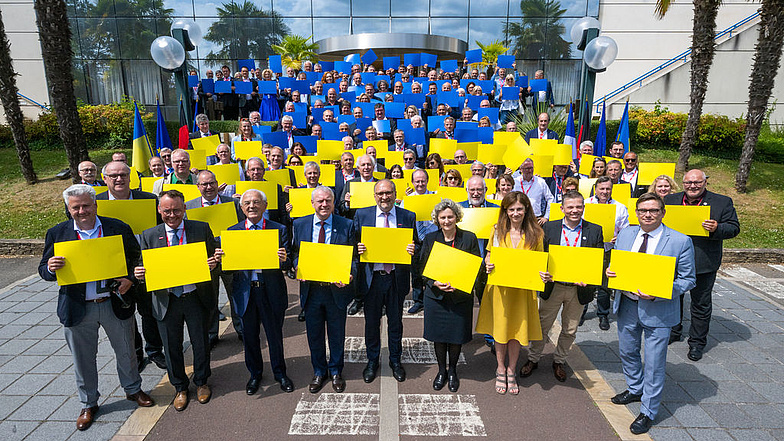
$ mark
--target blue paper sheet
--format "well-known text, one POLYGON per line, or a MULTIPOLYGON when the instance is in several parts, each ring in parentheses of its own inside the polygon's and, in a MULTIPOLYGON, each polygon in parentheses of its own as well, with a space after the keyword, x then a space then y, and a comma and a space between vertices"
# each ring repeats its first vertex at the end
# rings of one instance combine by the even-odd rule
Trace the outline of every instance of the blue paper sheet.
POLYGON ((334 64, 334 70, 341 73, 342 74, 351 74, 351 63, 344 61, 335 61, 334 64))
POLYGON ((490 120, 491 124, 495 124, 498 123, 499 117, 499 108, 489 107, 491 108, 478 108, 478 118, 476 119, 480 119, 486 115, 490 120))
POLYGON ((209 94, 215 93, 214 90, 214 79, 209 79, 205 78, 201 80, 202 92, 205 93, 211 93, 209 94))
POLYGON ((518 76, 515 81, 515 85, 519 87, 526 88, 528 87, 528 76, 518 76))
POLYGON ((356 122, 356 128, 360 130, 363 134, 366 128, 372 125, 372 119, 368 117, 362 117, 364 118, 357 119, 356 122))
POLYGON ((315 82, 320 81, 322 77, 322 74, 317 72, 305 72, 307 79, 307 80, 311 86, 315 84, 315 82))
POLYGON ((351 92, 346 92, 340 93, 340 97, 345 100, 352 102, 356 100, 356 92, 349 91, 351 92))
POLYGON ((511 86, 513 87, 502 87, 502 98, 500 99, 506 100, 510 100, 519 99, 519 96, 520 88, 516 86, 511 86))
POLYGON ((473 110, 479 109, 482 101, 489 98, 485 95, 480 96, 466 96, 465 99, 461 99, 461 103, 463 103, 463 106, 467 106, 473 110))
POLYGON ((281 73, 283 72, 281 55, 271 55, 268 59, 268 63, 269 69, 273 71, 275 73, 281 73))
POLYGON ((326 139, 335 140, 339 140, 347 134, 345 133, 339 132, 339 125, 336 123, 330 123, 322 122, 318 124, 322 127, 322 136, 326 139))
POLYGON ((263 94, 277 94, 277 85, 275 81, 261 81, 257 84, 259 84, 259 92, 263 94))
POLYGON ((249 81, 247 82, 239 80, 234 82, 235 90, 235 94, 251 94, 253 91, 253 83, 249 81))
POLYGON ((326 100, 326 97, 323 95, 310 95, 309 100, 312 107, 316 102, 320 100, 323 104, 326 100))
POLYGON ((404 62, 405 66, 412 65, 416 67, 421 66, 420 58, 420 54, 418 53, 414 53, 412 54, 404 54, 404 62))
POLYGON ((232 81, 228 81, 222 80, 224 81, 219 81, 214 84, 215 93, 232 93, 231 88, 233 82, 232 81))
POLYGON ((397 70, 399 67, 401 63, 400 62, 400 57, 398 56, 392 56, 388 57, 383 57, 383 67, 385 71, 389 69, 393 69, 397 70))
POLYGON ((322 70, 323 72, 327 72, 335 70, 334 67, 334 62, 330 61, 319 61, 320 66, 321 64, 322 70))
POLYGON ((376 73, 374 72, 363 72, 361 73, 362 83, 365 84, 374 84, 376 73))
POLYGON ((464 122, 458 122, 455 129, 455 139, 459 142, 479 142, 479 138, 476 123, 464 122))
POLYGON ((429 116, 427 119, 427 127, 428 131, 433 132, 437 129, 444 131, 445 129, 444 124, 444 120, 446 116, 429 116))
POLYGON ((291 89, 295 79, 290 77, 280 77, 278 80, 278 84, 279 88, 281 91, 285 89, 291 89))
POLYGON ((513 55, 499 55, 497 59, 497 64, 499 68, 511 69, 515 60, 515 56, 513 55))
POLYGON ((199 82, 199 79, 197 75, 189 75, 188 78, 188 87, 197 87, 199 82))
MULTIPOLYGON (((294 142, 300 142, 305 149, 307 153, 314 154, 317 150, 317 136, 293 136, 294 142)), ((304 157, 303 160, 307 160, 304 157)))
POLYGON ((358 107, 362 108, 364 118, 365 117, 374 117, 374 109, 375 103, 370 103, 358 102, 353 104, 353 107, 358 107))
POLYGON ((547 89, 548 80, 546 79, 533 79, 535 80, 530 80, 530 85, 532 93, 533 92, 546 91, 547 89))
POLYGON ((393 118, 397 119, 400 118, 404 118, 405 109, 406 105, 405 103, 389 102, 384 102, 385 109, 385 113, 388 118, 393 118))
POLYGON ((482 61, 482 50, 480 49, 476 49, 474 50, 466 51, 465 53, 465 57, 467 60, 469 64, 471 64, 478 63, 482 61))
POLYGON ((438 104, 445 104, 451 107, 458 107, 459 97, 456 91, 446 91, 448 92, 439 91, 436 96, 438 104))
POLYGON ((293 125, 298 128, 305 128, 307 125, 307 112, 283 112, 282 116, 288 115, 292 117, 293 121, 293 125))
POLYGON ((307 114, 307 112, 308 108, 307 103, 299 102, 295 103, 294 102, 295 111, 297 112, 301 112, 307 114))
POLYGON ((361 59, 360 54, 356 53, 355 54, 351 54, 344 57, 344 60, 352 65, 359 64, 361 64, 361 59))
POLYGON ((296 80, 292 82, 292 90, 297 90, 302 94, 310 94, 310 84, 308 80, 296 80))
POLYGON ((422 53, 420 55, 420 61, 423 66, 427 65, 429 68, 433 68, 436 66, 437 62, 437 55, 434 54, 422 53))
POLYGON ((246 59, 242 60, 238 60, 237 64, 238 66, 237 70, 240 71, 244 67, 245 67, 250 71, 255 69, 255 61, 252 59, 246 59))
POLYGON ((272 131, 272 127, 267 125, 257 126, 253 125, 252 128, 253 132, 259 135, 262 135, 266 133, 271 133, 272 131))
POLYGON ((477 131, 479 140, 482 144, 493 144, 494 135, 494 131, 492 127, 478 127, 477 131))
POLYGON ((455 72, 458 68, 458 61, 456 60, 442 60, 440 63, 442 69, 446 72, 455 72))
POLYGON ((337 120, 339 125, 340 124, 344 122, 350 125, 355 123, 356 122, 356 118, 352 115, 338 115, 337 120))
POLYGON ((268 144, 286 149, 289 147, 288 142, 288 137, 287 133, 280 131, 282 132, 274 132, 262 134, 262 139, 263 143, 268 144))
POLYGON ((373 127, 376 128, 377 132, 382 133, 389 133, 391 132, 390 125, 390 120, 386 119, 388 120, 373 120, 372 123, 373 127))
POLYGON ((378 58, 372 49, 368 49, 362 56, 361 59, 362 63, 367 64, 371 64, 377 60, 378 58))
POLYGON ((410 127, 403 129, 405 137, 405 142, 412 144, 421 145, 425 145, 426 140, 424 128, 414 128, 410 127))

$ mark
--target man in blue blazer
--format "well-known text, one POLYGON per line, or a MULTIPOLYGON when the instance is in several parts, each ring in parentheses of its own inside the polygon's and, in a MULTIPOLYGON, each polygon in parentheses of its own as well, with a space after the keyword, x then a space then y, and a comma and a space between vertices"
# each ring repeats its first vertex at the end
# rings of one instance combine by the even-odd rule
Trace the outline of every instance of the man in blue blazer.
POLYGON ((249 189, 243 193, 240 203, 246 219, 229 228, 229 230, 258 230, 273 229, 278 230, 279 245, 278 256, 281 263, 281 269, 235 271, 232 278, 231 303, 236 315, 241 320, 245 358, 245 362, 251 376, 246 388, 246 393, 251 396, 258 391, 262 377, 263 363, 260 341, 260 326, 263 325, 268 344, 272 369, 275 380, 285 392, 293 392, 294 385, 287 375, 283 347, 283 327, 288 301, 287 286, 282 272, 291 267, 291 262, 288 257, 289 231, 284 225, 263 218, 267 203, 266 195, 259 190, 249 189))
MULTIPOLYGON (((646 193, 637 200, 636 211, 640 226, 629 226, 622 230, 616 238, 615 249, 676 257, 676 265, 671 299, 658 298, 647 295, 639 290, 635 293, 617 290, 612 310, 617 314, 620 357, 628 389, 611 398, 614 404, 624 405, 637 401, 642 401, 640 413, 629 428, 633 434, 640 434, 648 431, 657 415, 664 385, 667 350, 670 328, 679 322, 680 314, 679 298, 696 285, 694 250, 691 238, 663 225, 662 220, 665 214, 664 202, 658 195, 646 193), (645 363, 643 367, 641 355, 640 341, 644 332, 645 363)), ((607 278, 617 277, 610 266, 606 271, 607 278)))
MULTIPOLYGON (((389 362, 394 378, 400 382, 405 380, 406 374, 401 362, 403 329, 402 316, 403 302, 410 289, 411 266, 409 260, 409 264, 374 263, 361 263, 359 269, 359 279, 357 283, 357 291, 364 304, 365 324, 365 340, 367 351, 368 362, 363 374, 364 382, 369 383, 375 379, 378 370, 381 345, 380 332, 382 309, 386 309, 388 328, 389 352, 389 362)), ((374 187, 375 206, 357 209, 354 218, 354 227, 361 240, 357 246, 358 254, 362 255, 367 251, 365 244, 361 242, 362 227, 397 228, 408 228, 412 230, 411 241, 406 250, 412 257, 417 250, 418 239, 415 228, 416 216, 413 212, 395 206, 396 192, 395 184, 390 180, 384 179, 377 182, 374 187)))
MULTIPOLYGON (((327 380, 331 375, 333 389, 340 394, 345 390, 345 381, 342 377, 346 316, 346 310, 349 303, 354 296, 355 284, 351 283, 357 274, 357 258, 353 256, 350 280, 337 283, 329 283, 301 281, 300 290, 304 305, 306 329, 314 376, 308 388, 311 393, 319 392, 327 380), (325 327, 330 350, 329 362, 326 357, 325 327)), ((335 205, 335 195, 330 187, 320 186, 313 191, 311 199, 316 214, 301 217, 294 220, 292 240, 292 259, 295 270, 298 266, 300 243, 308 242, 355 246, 355 230, 350 220, 333 214, 335 205)))
POLYGON ((550 120, 549 114, 545 112, 538 115, 538 124, 537 128, 532 129, 526 133, 525 138, 526 143, 529 143, 531 139, 554 139, 558 141, 559 137, 558 133, 548 128, 550 120))

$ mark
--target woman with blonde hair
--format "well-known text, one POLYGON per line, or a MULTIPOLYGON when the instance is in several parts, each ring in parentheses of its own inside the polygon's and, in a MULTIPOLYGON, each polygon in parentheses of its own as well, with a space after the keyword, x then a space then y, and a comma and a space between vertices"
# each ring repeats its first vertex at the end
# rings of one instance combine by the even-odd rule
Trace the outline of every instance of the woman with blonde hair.
POLYGON ((675 193, 679 191, 676 183, 670 176, 664 175, 660 175, 654 179, 648 188, 648 193, 656 194, 663 198, 668 195, 675 193))
POLYGON ((459 171, 455 169, 448 169, 445 174, 442 185, 449 187, 463 187, 463 180, 461 175, 459 171))

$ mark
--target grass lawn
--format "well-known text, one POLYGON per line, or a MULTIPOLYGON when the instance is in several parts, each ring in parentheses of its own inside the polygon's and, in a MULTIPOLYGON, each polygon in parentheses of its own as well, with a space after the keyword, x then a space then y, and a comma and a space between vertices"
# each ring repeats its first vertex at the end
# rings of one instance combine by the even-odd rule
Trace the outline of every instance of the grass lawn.
MULTIPOLYGON (((736 238, 725 242, 725 246, 733 248, 784 248, 784 164, 756 163, 752 168, 749 192, 743 196, 734 191, 734 176, 738 161, 715 158, 702 155, 692 155, 691 166, 704 169, 709 176, 708 187, 711 191, 727 195, 733 198, 741 224, 741 234, 736 238)), ((0 154, 0 238, 42 238, 48 228, 65 219, 61 193, 71 182, 53 179, 56 173, 68 165, 64 151, 31 151, 34 164, 41 182, 34 186, 27 185, 21 175, 14 149, 2 148, 0 154)), ((639 151, 641 162, 676 162, 678 152, 666 150, 643 150, 639 151)), ((111 154, 118 150, 99 150, 90 152, 92 160, 101 166, 110 159, 111 154)), ((676 176, 676 182, 680 182, 681 176, 676 176)))

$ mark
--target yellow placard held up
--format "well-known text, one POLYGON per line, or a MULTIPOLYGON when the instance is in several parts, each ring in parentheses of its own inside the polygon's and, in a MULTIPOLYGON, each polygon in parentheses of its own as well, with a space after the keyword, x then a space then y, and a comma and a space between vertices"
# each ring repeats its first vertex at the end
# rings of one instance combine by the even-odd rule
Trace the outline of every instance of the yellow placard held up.
POLYGON ((386 177, 386 173, 384 172, 373 172, 373 177, 378 180, 385 179, 386 177))
POLYGON ((206 150, 193 149, 195 150, 188 150, 189 155, 191 163, 191 168, 195 168, 199 170, 204 170, 207 168, 206 157, 208 156, 206 150))
POLYGON ((406 209, 415 213, 417 221, 423 221, 432 220, 431 215, 434 207, 442 198, 436 194, 430 194, 418 195, 414 194, 412 195, 408 195, 403 198, 402 206, 406 209))
POLYGON ((185 202, 202 196, 197 186, 192 184, 163 184, 162 190, 165 191, 172 190, 176 190, 181 192, 184 196, 185 202))
POLYGON ((543 178, 552 177, 553 173, 553 155, 534 155, 532 158, 534 166, 534 174, 543 178))
POLYGON ((135 234, 139 234, 147 229, 157 225, 156 199, 137 199, 135 200, 97 200, 97 215, 108 217, 119 219, 130 226, 135 234))
POLYGON ((401 167, 405 164, 403 158, 404 152, 402 151, 387 151, 384 158, 385 160, 385 167, 388 169, 392 167, 392 165, 400 165, 401 167))
POLYGON ((491 145, 482 145, 478 146, 477 159, 481 162, 485 164, 491 163, 489 164, 502 165, 503 163, 503 157, 506 151, 507 147, 506 145, 499 145, 493 144, 491 145))
POLYGON ((295 185, 291 181, 290 173, 288 168, 283 168, 276 170, 266 171, 264 175, 264 179, 280 184, 283 187, 295 185))
POLYGON ((207 166, 208 170, 213 172, 219 185, 223 184, 234 185, 238 181, 240 181, 240 166, 234 162, 229 164, 219 164, 207 166))
POLYGON ((626 204, 627 209, 628 213, 628 220, 631 225, 639 225, 639 220, 636 214, 636 203, 638 198, 630 198, 626 204))
POLYGON ((591 170, 592 170, 594 161, 597 156, 585 154, 582 154, 580 158, 579 170, 579 174, 585 175, 586 176, 590 176, 591 170))
POLYGON ((205 222, 209 224, 214 236, 218 237, 222 231, 238 223, 238 219, 236 209, 234 203, 221 203, 216 205, 188 209, 186 213, 187 219, 205 222))
POLYGON ((675 175, 675 163, 641 163, 638 165, 639 169, 639 173, 637 181, 637 185, 648 185, 652 184, 655 178, 661 175, 665 175, 674 179, 675 175))
POLYGON ((467 193, 464 187, 453 187, 439 186, 436 194, 442 199, 450 199, 453 201, 458 203, 467 200, 467 193))
POLYGON ((553 165, 570 165, 572 161, 572 146, 568 144, 558 144, 554 150, 553 159, 553 165))
POLYGON ((554 245, 549 245, 548 271, 552 276, 555 281, 570 283, 584 283, 592 285, 598 285, 602 284, 604 248, 580 247, 574 247, 554 245))
POLYGON ((351 209, 355 209, 374 206, 376 203, 374 193, 375 182, 350 182, 348 190, 350 194, 350 200, 349 205, 351 209))
MULTIPOLYGON (((262 152, 262 141, 234 141, 234 154, 236 159, 241 160, 247 160, 253 157, 258 157, 264 160, 264 156, 262 152)), ((265 165, 266 168, 266 162, 265 165)))
POLYGON ((549 221, 553 221, 562 219, 565 216, 561 208, 562 203, 552 202, 549 205, 550 209, 549 214, 549 221))
POLYGON ((139 174, 135 167, 131 166, 130 169, 130 180, 129 187, 132 189, 140 189, 141 185, 139 174))
POLYGON ((406 251, 406 247, 413 242, 414 230, 409 228, 388 228, 362 227, 360 242, 365 245, 366 251, 360 255, 360 262, 373 263, 386 263, 410 265, 412 256, 406 251))
POLYGON ((460 174, 464 183, 472 176, 471 169, 471 164, 453 164, 451 165, 447 165, 444 167, 446 171, 453 169, 457 170, 460 174))
POLYGON ((376 158, 385 158, 387 153, 389 152, 388 149, 389 145, 387 140, 379 140, 371 141, 362 141, 362 146, 366 152, 368 147, 372 146, 376 148, 376 158))
POLYGON ((548 256, 546 252, 498 247, 492 247, 489 259, 495 266, 494 270, 488 274, 488 284, 507 287, 540 291, 545 290, 539 272, 547 272, 548 256), (525 266, 519 263, 525 261, 525 266))
POLYGON ((471 293, 474 284, 482 264, 482 258, 472 254, 446 245, 439 242, 435 242, 422 273, 423 276, 442 283, 449 283, 455 288, 466 293, 471 293))
POLYGON ((533 151, 527 143, 521 138, 517 138, 512 144, 508 145, 503 158, 503 163, 508 169, 517 170, 523 164, 524 160, 532 155, 533 151))
POLYGON ((482 207, 480 208, 463 208, 463 217, 460 223, 458 223, 458 227, 473 232, 480 239, 490 239, 493 233, 494 227, 498 220, 500 207, 482 207))
POLYGON ((529 143, 534 155, 554 155, 556 146, 558 145, 558 140, 554 139, 546 139, 530 138, 529 143))
POLYGON ((612 188, 612 199, 621 203, 625 205, 631 197, 631 184, 627 183, 620 183, 618 184, 614 184, 612 188))
POLYGON ((454 154, 457 149, 457 140, 451 139, 453 140, 442 138, 431 138, 430 141, 429 153, 438 153, 442 159, 450 159, 454 158, 454 154))
POLYGON ((311 200, 311 196, 314 189, 312 188, 295 188, 290 190, 289 191, 289 201, 293 207, 290 213, 290 218, 296 218, 309 215, 315 213, 311 200))
POLYGON ((93 188, 95 191, 96 195, 103 193, 109 190, 107 186, 93 186, 93 188))
POLYGON ((401 200, 406 196, 406 190, 409 186, 414 187, 410 183, 403 178, 397 179, 390 179, 395 184, 396 194, 396 199, 401 200))
POLYGON ((280 262, 277 252, 279 248, 279 229, 265 229, 263 230, 230 230, 221 232, 221 248, 224 252, 221 263, 222 269, 231 271, 238 270, 251 270, 274 269, 280 268, 280 262))
POLYGON ((306 180, 304 172, 304 165, 300 166, 290 166, 290 165, 286 167, 294 171, 296 182, 296 186, 306 185, 306 180))
POLYGON ((159 180, 164 178, 160 177, 142 177, 141 180, 141 190, 145 192, 152 193, 153 191, 154 183, 159 180))
POLYGON ((319 159, 326 160, 340 160, 341 155, 344 153, 345 149, 344 142, 337 140, 317 140, 317 155, 319 159))
MULTIPOLYGON (((428 179, 427 190, 431 191, 435 191, 438 189, 440 182, 439 169, 425 169, 424 171, 428 174, 428 179)), ((408 183, 412 182, 412 178, 414 170, 410 170, 404 169, 404 178, 408 183)))
POLYGON ((193 150, 200 150, 209 152, 209 154, 214 154, 218 145, 221 143, 219 136, 218 134, 205 137, 195 138, 190 140, 193 150))
POLYGON ((278 184, 270 181, 237 181, 236 184, 235 190, 237 194, 241 195, 249 189, 256 189, 262 191, 265 195, 267 199, 267 210, 279 209, 278 190, 278 184))
POLYGON ((345 283, 349 283, 351 272, 351 263, 354 250, 354 246, 306 242, 301 242, 300 247, 296 275, 298 279, 318 282, 335 283, 340 282, 345 283))
POLYGON ((493 145, 509 145, 518 140, 523 138, 519 132, 497 132, 497 131, 493 133, 493 145))
POLYGON ((662 222, 667 226, 686 235, 708 237, 709 233, 706 229, 701 226, 703 222, 710 219, 710 206, 695 206, 667 205, 665 214, 662 222))
MULTIPOLYGON (((616 277, 608 278, 608 288, 622 290, 637 294, 638 290, 644 294, 660 298, 671 299, 675 272, 676 258, 672 256, 665 256, 635 252, 612 249, 609 269, 616 273, 616 277)), ((619 292, 615 295, 624 295, 619 292)))
POLYGON ((583 215, 583 219, 598 225, 602 227, 603 233, 603 237, 607 242, 611 241, 615 233, 615 222, 617 207, 613 204, 585 204, 585 210, 583 215))
POLYGON ((578 180, 578 190, 581 195, 586 199, 590 198, 597 178, 582 178, 578 180))
POLYGON ((146 270, 145 277, 146 288, 148 292, 186 285, 209 281, 211 277, 207 261, 208 257, 205 242, 196 242, 182 245, 142 250, 143 264, 146 270), (176 262, 176 268, 172 267, 172 262, 176 262))
POLYGON ((458 143, 456 148, 465 151, 467 159, 470 161, 477 159, 478 155, 478 149, 480 145, 480 142, 467 142, 463 143, 458 143))
POLYGON ((116 235, 93 239, 58 242, 54 243, 54 256, 65 257, 65 266, 55 272, 57 281, 60 286, 124 277, 128 275, 122 236, 116 235))
POLYGON ((362 147, 361 148, 357 148, 350 150, 344 150, 343 153, 347 152, 351 153, 354 158, 355 165, 357 164, 356 163, 360 157, 365 155, 365 149, 366 148, 362 147))

